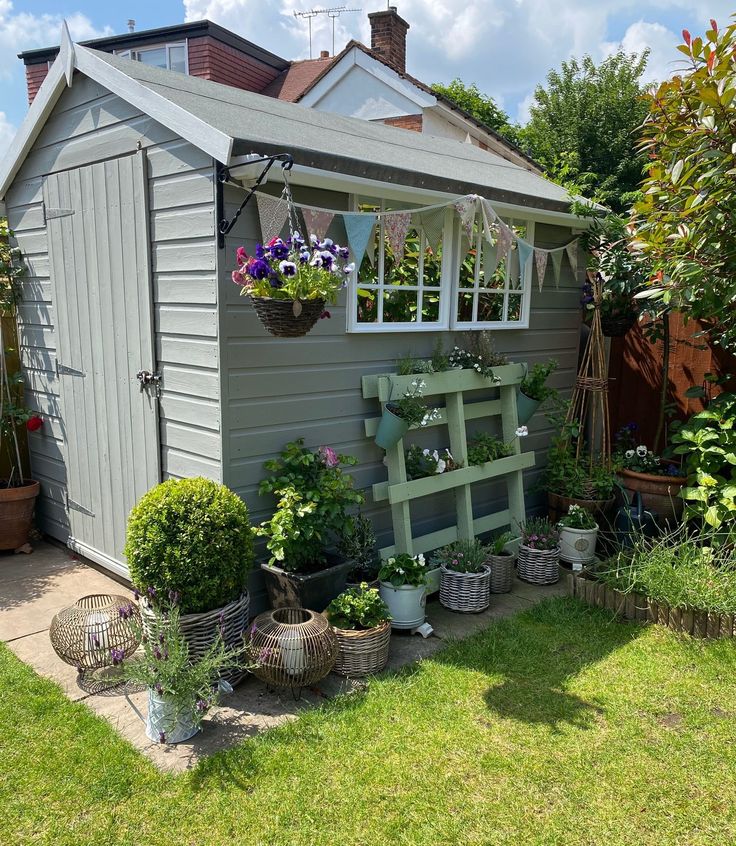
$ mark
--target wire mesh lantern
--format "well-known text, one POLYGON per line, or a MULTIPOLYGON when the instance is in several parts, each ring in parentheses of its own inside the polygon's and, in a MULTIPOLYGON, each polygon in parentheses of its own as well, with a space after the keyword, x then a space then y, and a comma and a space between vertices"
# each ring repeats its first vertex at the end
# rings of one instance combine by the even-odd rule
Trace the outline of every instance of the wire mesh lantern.
POLYGON ((338 641, 325 616, 313 611, 296 607, 287 607, 264 612, 255 619, 250 630, 249 649, 250 657, 258 664, 252 671, 255 676, 273 688, 288 688, 295 692, 314 684, 326 676, 334 666, 338 652, 338 641))
POLYGON ((61 660, 77 668, 80 676, 117 665, 135 652, 140 643, 141 620, 137 606, 128 598, 118 595, 95 594, 82 597, 73 605, 60 611, 54 616, 50 628, 50 640, 55 652, 61 660))

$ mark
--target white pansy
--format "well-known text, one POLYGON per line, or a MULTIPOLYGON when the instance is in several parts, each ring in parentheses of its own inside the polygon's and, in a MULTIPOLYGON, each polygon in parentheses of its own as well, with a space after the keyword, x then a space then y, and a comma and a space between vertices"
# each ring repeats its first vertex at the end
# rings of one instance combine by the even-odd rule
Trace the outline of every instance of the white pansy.
POLYGON ((638 457, 643 458, 647 456, 648 450, 645 445, 640 445, 636 447, 636 453, 638 457))
POLYGON ((447 465, 445 461, 441 459, 438 459, 437 464, 436 470, 436 474, 440 474, 444 472, 445 470, 447 465))
POLYGON ((524 437, 528 436, 529 432, 528 431, 528 427, 524 425, 518 427, 515 431, 515 435, 518 437, 524 437))
POLYGON ((634 457, 636 452, 632 449, 630 449, 626 451, 625 456, 625 457, 630 459, 634 457))

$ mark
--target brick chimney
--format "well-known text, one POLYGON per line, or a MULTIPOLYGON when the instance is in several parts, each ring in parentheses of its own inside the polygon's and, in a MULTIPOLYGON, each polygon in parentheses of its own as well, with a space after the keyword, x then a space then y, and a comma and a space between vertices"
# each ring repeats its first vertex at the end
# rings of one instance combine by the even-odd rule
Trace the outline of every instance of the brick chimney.
POLYGON ((396 71, 402 74, 406 72, 406 34, 410 25, 398 15, 396 7, 392 6, 385 10, 369 13, 369 18, 371 29, 371 49, 396 71))

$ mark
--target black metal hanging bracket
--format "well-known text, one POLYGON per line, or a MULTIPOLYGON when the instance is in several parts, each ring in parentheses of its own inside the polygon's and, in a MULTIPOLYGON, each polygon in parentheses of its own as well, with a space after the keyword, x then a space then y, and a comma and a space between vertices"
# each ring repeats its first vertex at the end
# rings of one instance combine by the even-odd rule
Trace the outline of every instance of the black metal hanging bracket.
POLYGON ((218 163, 217 170, 217 208, 218 230, 218 248, 222 250, 225 246, 225 237, 232 230, 245 207, 251 199, 257 189, 264 181, 269 171, 276 161, 280 162, 283 171, 290 171, 294 163, 292 155, 288 153, 281 153, 253 159, 245 163, 249 165, 263 163, 264 167, 232 218, 228 219, 224 217, 224 183, 231 179, 229 167, 218 163))

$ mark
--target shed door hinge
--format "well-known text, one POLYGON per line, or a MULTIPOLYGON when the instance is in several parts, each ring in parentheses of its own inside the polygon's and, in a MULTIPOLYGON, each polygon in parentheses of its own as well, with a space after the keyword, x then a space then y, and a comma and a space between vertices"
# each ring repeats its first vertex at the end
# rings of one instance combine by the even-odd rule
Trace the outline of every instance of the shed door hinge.
POLYGON ((60 208, 48 208, 43 204, 44 222, 49 220, 73 215, 75 213, 74 209, 60 208))
POLYGON ((74 510, 91 517, 95 517, 95 513, 89 509, 82 505, 71 499, 67 492, 66 499, 66 503, 68 509, 74 510))
POLYGON ((83 378, 87 375, 84 371, 76 369, 61 363, 57 359, 56 364, 56 371, 57 375, 67 375, 81 377, 83 378))

